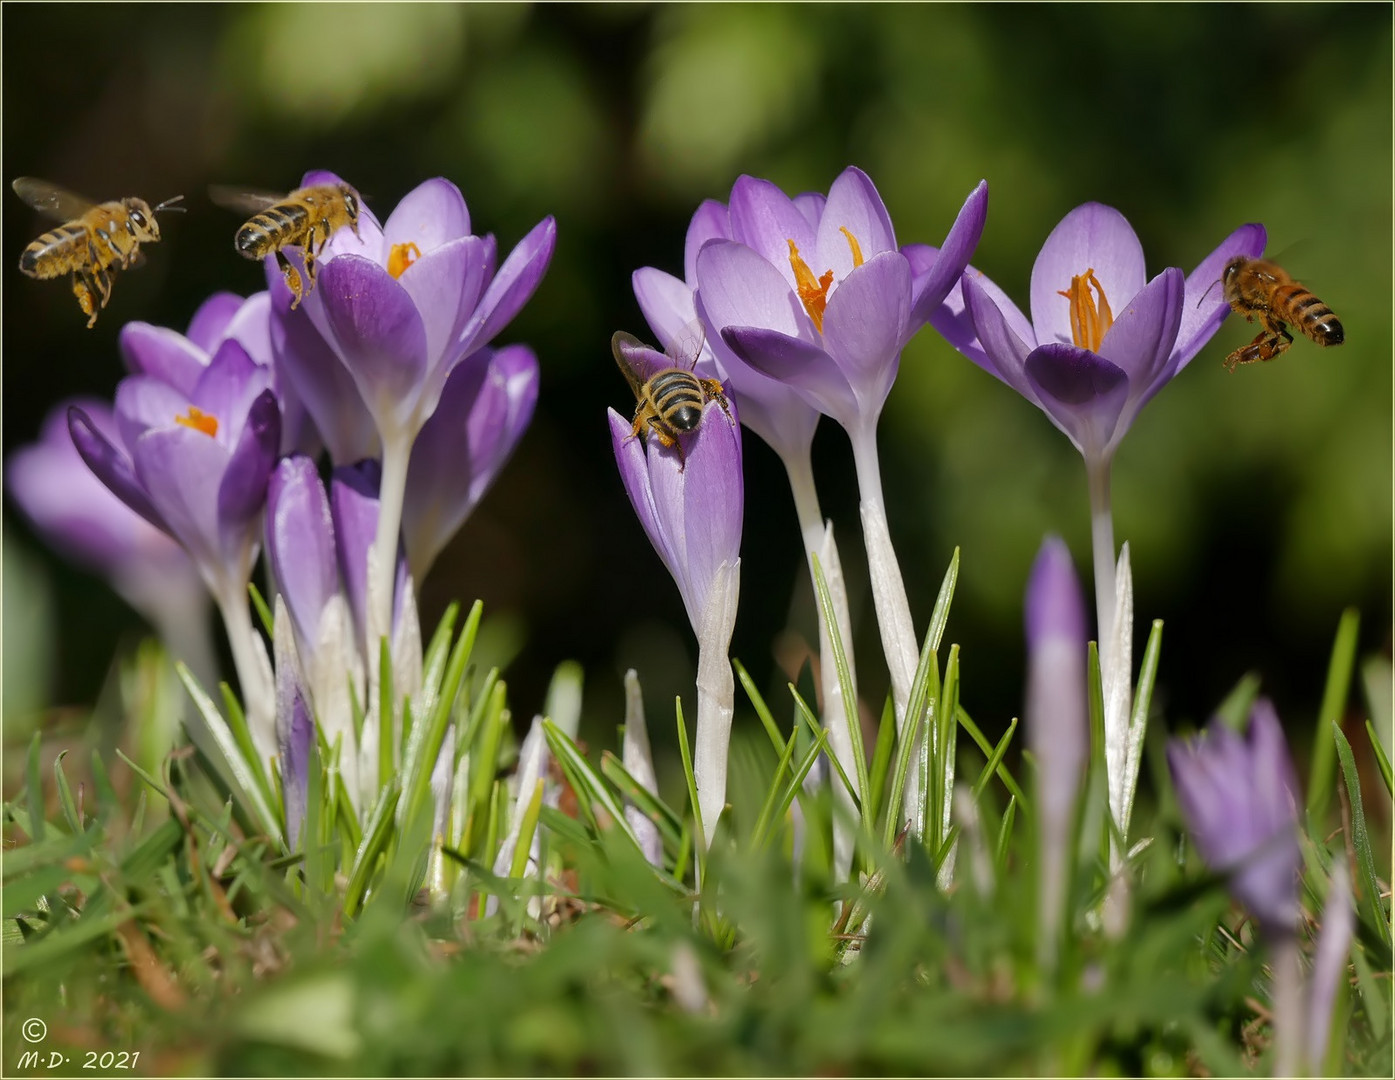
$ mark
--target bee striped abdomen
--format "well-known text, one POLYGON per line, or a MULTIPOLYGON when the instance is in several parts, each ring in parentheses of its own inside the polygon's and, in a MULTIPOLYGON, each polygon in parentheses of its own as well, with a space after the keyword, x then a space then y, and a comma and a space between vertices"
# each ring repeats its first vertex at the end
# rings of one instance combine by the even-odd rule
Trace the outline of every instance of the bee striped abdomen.
POLYGON ((701 420, 704 401, 703 390, 697 379, 692 373, 678 368, 655 375, 649 386, 655 407, 664 421, 678 431, 687 432, 695 430, 701 420))
POLYGON ((89 238, 85 227, 65 225, 46 233, 26 247, 21 256, 20 268, 23 273, 39 279, 58 277, 72 269, 77 261, 85 256, 89 245, 89 238))
POLYGON ((308 210, 299 204, 283 203, 272 207, 249 220, 236 234, 235 245, 238 251, 248 257, 259 257, 284 244, 294 243, 304 229, 309 218, 308 210))
POLYGON ((1343 328, 1331 309, 1317 297, 1306 289, 1298 285, 1287 285, 1276 291, 1275 304, 1277 311, 1284 314, 1307 336, 1316 343, 1323 346, 1341 344, 1345 338, 1343 328))

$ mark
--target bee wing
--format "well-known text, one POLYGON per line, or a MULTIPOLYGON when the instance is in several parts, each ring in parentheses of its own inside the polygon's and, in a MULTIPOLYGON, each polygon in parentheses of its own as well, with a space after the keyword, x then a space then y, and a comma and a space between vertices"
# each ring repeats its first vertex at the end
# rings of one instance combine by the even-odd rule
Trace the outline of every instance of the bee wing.
POLYGON ((620 331, 612 336, 612 350, 619 366, 628 381, 637 400, 641 397, 644 384, 657 372, 671 366, 670 361, 664 354, 627 333, 620 331))
POLYGON ((256 214, 284 200, 286 195, 254 189, 222 185, 210 185, 208 190, 210 198, 215 204, 234 211, 256 214))
POLYGON ((66 221, 79 218, 95 205, 92 201, 77 195, 50 182, 31 177, 20 177, 13 181, 12 188, 25 203, 42 214, 55 220, 66 221))
POLYGON ((694 319, 680 330, 667 345, 667 354, 677 364, 690 370, 694 369, 705 345, 705 328, 700 319, 694 319))

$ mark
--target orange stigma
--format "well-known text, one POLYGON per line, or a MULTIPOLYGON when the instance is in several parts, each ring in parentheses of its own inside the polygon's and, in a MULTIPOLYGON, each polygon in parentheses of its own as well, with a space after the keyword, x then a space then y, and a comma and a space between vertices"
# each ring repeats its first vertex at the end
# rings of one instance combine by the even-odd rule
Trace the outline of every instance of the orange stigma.
MULTIPOLYGON (((788 239, 791 267, 795 275, 797 295, 818 331, 822 333, 823 316, 827 303, 827 296, 834 279, 834 272, 830 269, 816 279, 813 273, 801 256, 794 240, 788 239)), ((845 227, 840 227, 850 246, 854 267, 862 266, 863 262, 860 246, 851 231, 845 227)))
POLYGON ((176 423, 200 432, 210 437, 216 436, 218 429, 218 421, 215 416, 205 413, 197 407, 191 405, 186 415, 174 417, 176 423))
POLYGON ((421 257, 421 252, 417 245, 412 242, 393 244, 390 253, 387 268, 390 275, 395 279, 400 278, 401 274, 414 262, 421 257))
POLYGON ((1072 277, 1070 289, 1057 292, 1070 301, 1070 318, 1074 345, 1098 353, 1103 339, 1113 322, 1113 316, 1102 286, 1091 267, 1082 275, 1072 277), (1095 295, 1091 295, 1092 286, 1095 295))

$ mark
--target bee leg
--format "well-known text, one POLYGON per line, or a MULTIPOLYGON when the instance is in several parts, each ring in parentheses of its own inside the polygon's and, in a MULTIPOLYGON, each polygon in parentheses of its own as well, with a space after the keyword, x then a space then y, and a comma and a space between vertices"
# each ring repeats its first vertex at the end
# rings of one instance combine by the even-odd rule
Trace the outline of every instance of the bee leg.
POLYGON ((1265 343, 1261 346, 1259 359, 1263 361, 1272 360, 1286 351, 1293 344, 1293 338, 1281 323, 1275 333, 1271 333, 1265 343))
POLYGON ((74 272, 72 276, 72 291, 83 313, 90 317, 86 327, 92 328, 97 320, 98 308, 93 291, 86 273, 74 272))
POLYGON ((661 427, 661 419, 657 416, 649 416, 648 421, 650 432, 657 438, 663 447, 676 449, 680 464, 680 472, 684 471, 685 465, 685 454, 681 443, 661 427))
POLYGON ((303 296, 303 288, 300 274, 281 250, 275 250, 275 257, 278 265, 282 271, 285 282, 292 294, 291 310, 296 310, 303 296))

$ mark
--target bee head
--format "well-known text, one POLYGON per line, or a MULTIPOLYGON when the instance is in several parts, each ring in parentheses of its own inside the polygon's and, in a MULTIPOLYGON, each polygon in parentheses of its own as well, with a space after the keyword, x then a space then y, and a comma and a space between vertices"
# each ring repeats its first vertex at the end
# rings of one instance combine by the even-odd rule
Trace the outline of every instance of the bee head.
POLYGON ((144 200, 134 197, 129 197, 122 200, 127 213, 126 229, 135 238, 142 241, 159 239, 159 229, 153 211, 144 200))
POLYGON ((357 229, 360 210, 358 194, 346 184, 341 184, 340 189, 351 227, 357 229))

